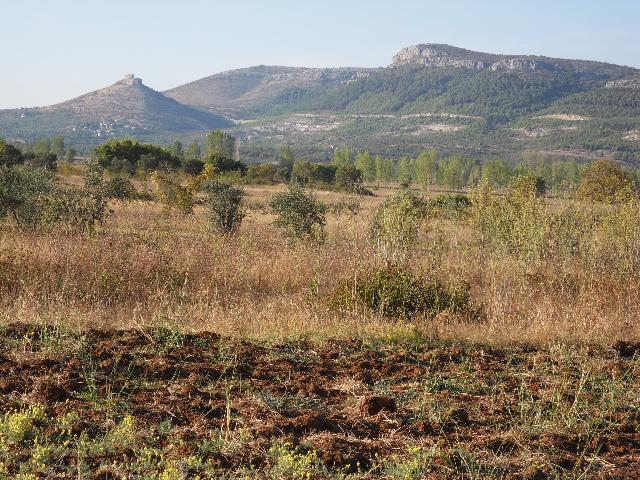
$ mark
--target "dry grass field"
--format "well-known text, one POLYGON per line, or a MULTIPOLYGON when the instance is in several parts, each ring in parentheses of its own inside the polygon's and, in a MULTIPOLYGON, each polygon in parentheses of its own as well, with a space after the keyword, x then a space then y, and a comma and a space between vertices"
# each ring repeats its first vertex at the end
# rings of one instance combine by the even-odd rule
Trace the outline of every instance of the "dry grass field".
MULTIPOLYGON (((274 225, 267 198, 284 186, 246 186, 248 214, 235 236, 216 234, 207 227, 205 207, 197 204, 193 215, 165 214, 157 201, 111 202, 107 221, 90 235, 58 229, 26 230, 4 224, 0 241, 0 478, 157 478, 165 480, 187 478, 479 478, 531 479, 640 478, 640 281, 640 212, 636 203, 604 208, 563 200, 526 199, 513 212, 500 195, 473 194, 474 204, 464 216, 430 215, 420 219, 417 241, 406 250, 401 269, 450 287, 465 287, 473 313, 447 310, 391 318, 358 304, 349 309, 335 307, 335 293, 342 284, 355 285, 382 264, 378 250, 368 237, 375 210, 398 190, 389 184, 362 198, 334 192, 314 192, 328 206, 325 242, 288 241, 274 225)), ((71 175, 66 183, 82 183, 71 175)))

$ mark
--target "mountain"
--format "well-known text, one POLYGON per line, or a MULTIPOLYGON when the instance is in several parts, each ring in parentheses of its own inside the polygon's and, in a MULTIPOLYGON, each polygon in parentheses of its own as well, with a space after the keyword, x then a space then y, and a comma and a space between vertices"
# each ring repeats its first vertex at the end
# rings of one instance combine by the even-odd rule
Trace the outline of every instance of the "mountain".
POLYGON ((108 135, 134 135, 166 141, 180 137, 189 140, 201 131, 224 126, 241 140, 241 154, 245 160, 272 160, 281 145, 290 144, 298 155, 317 160, 327 158, 336 146, 345 145, 389 156, 414 155, 424 148, 437 148, 446 153, 460 153, 478 156, 516 156, 526 150, 589 158, 608 155, 640 164, 640 69, 594 61, 553 58, 536 55, 506 55, 478 52, 441 44, 421 44, 405 48, 396 53, 388 66, 376 68, 318 68, 258 66, 215 74, 160 93, 145 87, 131 76, 109 88, 49 108, 0 111, 0 137, 25 138, 56 133, 73 133, 79 142, 92 143, 108 135))
POLYGON ((355 68, 316 68, 267 66, 263 65, 219 73, 164 92, 164 94, 184 104, 208 110, 239 113, 250 110, 259 110, 272 102, 277 101, 284 94, 293 89, 322 90, 335 86, 347 84, 368 76, 375 69, 355 68))
MULTIPOLYGON (((166 91, 166 95, 195 108, 225 112, 243 119, 276 113, 329 110, 338 113, 344 109, 369 113, 385 111, 389 113, 408 108, 418 97, 444 93, 439 91, 441 86, 454 87, 464 90, 469 86, 474 89, 474 84, 495 82, 495 90, 505 91, 532 88, 544 83, 555 89, 552 98, 607 84, 621 86, 640 72, 633 68, 592 61, 559 59, 540 56, 518 55, 502 55, 478 52, 441 44, 423 44, 404 48, 396 54, 388 68, 305 68, 270 66, 260 66, 219 73, 166 91), (363 100, 368 96, 379 97, 382 90, 385 102, 381 105, 376 101, 363 100), (412 90, 407 98, 399 90, 412 90)), ((540 101, 530 106, 539 109, 540 101)))
POLYGON ((451 67, 466 68, 478 70, 507 71, 535 71, 544 70, 557 72, 568 71, 593 80, 609 80, 634 74, 638 70, 628 67, 620 66, 601 62, 553 58, 541 56, 527 55, 503 55, 478 52, 442 44, 421 44, 404 48, 393 57, 391 67, 406 65, 418 65, 432 67, 451 67))
POLYGON ((9 138, 32 139, 37 137, 61 134, 72 140, 94 143, 110 137, 133 136, 140 138, 155 138, 159 136, 180 134, 228 127, 232 123, 220 116, 184 105, 144 85, 141 79, 130 74, 112 85, 65 102, 51 106, 0 111, 0 134, 9 138))

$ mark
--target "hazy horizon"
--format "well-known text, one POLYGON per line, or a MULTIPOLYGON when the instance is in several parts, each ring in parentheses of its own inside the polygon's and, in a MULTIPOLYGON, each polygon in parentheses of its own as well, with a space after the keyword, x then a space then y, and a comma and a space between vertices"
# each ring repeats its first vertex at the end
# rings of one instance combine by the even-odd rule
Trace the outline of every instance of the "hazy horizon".
POLYGON ((262 64, 315 67, 375 67, 388 65, 393 55, 403 47, 420 43, 444 43, 473 50, 495 53, 540 55, 601 61, 640 68, 640 31, 635 24, 640 15, 640 5, 632 1, 612 1, 605 5, 595 1, 539 2, 518 5, 517 9, 508 1, 477 2, 465 1, 437 2, 395 1, 391 10, 387 1, 355 1, 344 4, 332 0, 316 4, 282 1, 263 3, 245 0, 228 3, 191 0, 182 2, 140 0, 134 3, 117 0, 109 2, 94 0, 79 5, 71 0, 48 2, 41 0, 25 0, 4 6, 5 17, 10 20, 0 35, 3 44, 13 46, 5 52, 5 65, 10 66, 10 74, 0 78, 0 109, 54 104, 112 84, 128 73, 133 73, 154 89, 161 91, 222 71, 262 64))

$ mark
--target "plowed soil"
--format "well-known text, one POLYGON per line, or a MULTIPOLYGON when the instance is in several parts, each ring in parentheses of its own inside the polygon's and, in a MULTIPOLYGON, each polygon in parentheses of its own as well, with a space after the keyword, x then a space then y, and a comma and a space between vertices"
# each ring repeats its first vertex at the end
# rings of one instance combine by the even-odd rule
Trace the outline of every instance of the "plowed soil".
POLYGON ((552 346, 537 348, 522 346, 495 348, 476 345, 448 345, 426 342, 400 343, 330 340, 316 344, 300 342, 270 345, 231 340, 212 333, 185 335, 165 329, 142 331, 91 331, 75 334, 35 326, 10 325, 0 333, 0 414, 5 415, 0 432, 0 478, 14 478, 19 472, 32 471, 36 478, 297 478, 497 478, 520 479, 567 478, 640 478, 640 346, 631 344, 593 347, 552 346), (16 415, 34 404, 43 407, 45 415, 30 422, 33 434, 13 432, 16 415), (33 460, 39 445, 48 447, 46 458, 33 460))

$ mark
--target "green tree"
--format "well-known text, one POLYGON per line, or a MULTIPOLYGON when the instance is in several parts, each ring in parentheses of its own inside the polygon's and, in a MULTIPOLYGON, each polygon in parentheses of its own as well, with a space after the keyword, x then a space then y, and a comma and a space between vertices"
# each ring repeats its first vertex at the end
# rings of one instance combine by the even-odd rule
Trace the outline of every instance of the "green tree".
POLYGON ((34 147, 34 153, 37 155, 46 155, 50 153, 51 153, 51 139, 47 138, 44 138, 37 141, 34 147))
POLYGON ((278 164, 277 171, 278 175, 282 180, 287 182, 290 181, 293 169, 295 162, 295 158, 292 149, 288 145, 281 148, 280 153, 278 160, 278 164))
POLYGON ((495 187, 503 187, 508 184, 513 174, 513 169, 510 163, 501 159, 489 159, 484 162, 482 166, 482 172, 481 181, 495 187))
POLYGON ((335 150, 332 160, 332 164, 337 167, 342 166, 354 166, 354 159, 351 151, 349 147, 340 148, 335 150))
POLYGON ((376 155, 375 163, 376 161, 376 178, 378 182, 390 182, 393 178, 393 161, 390 159, 386 159, 376 155))
POLYGON ((361 151, 357 153, 355 160, 355 165, 362 174, 364 181, 368 182, 372 182, 376 180, 376 162, 375 160, 368 151, 361 151))
POLYGON ((229 134, 220 130, 215 130, 207 134, 205 144, 205 156, 209 159, 217 157, 232 160, 234 155, 235 141, 237 139, 229 134))
POLYGON ((41 223, 45 206, 45 197, 50 194, 54 187, 53 180, 53 173, 42 168, 33 168, 23 165, 12 166, 2 165, 0 169, 0 219, 8 215, 12 216, 18 225, 22 227, 34 227, 41 223))
POLYGON ((466 157, 457 155, 450 157, 441 163, 438 173, 440 177, 439 181, 451 189, 458 189, 463 187, 467 184, 471 170, 475 164, 473 160, 466 157))
POLYGON ((437 171, 438 157, 438 150, 424 150, 418 157, 415 162, 415 167, 416 179, 423 189, 428 189, 435 181, 435 176, 437 171))
POLYGON ((362 183, 362 173, 354 166, 341 165, 336 168, 335 175, 335 184, 339 189, 359 191, 362 183))
POLYGON ((216 130, 207 134, 206 141, 206 150, 204 160, 205 163, 213 165, 218 172, 229 172, 238 170, 242 172, 246 171, 246 166, 240 162, 233 159, 234 148, 236 139, 232 136, 219 130, 216 130))
POLYGON ((521 197, 535 196, 537 197, 544 196, 546 192, 546 184, 543 178, 532 175, 523 175, 513 178, 511 186, 515 194, 521 197))
POLYGON ((184 155, 185 159, 190 160, 201 160, 202 155, 200 146, 199 141, 195 138, 188 146, 184 155))
POLYGON ((397 175, 399 183, 404 186, 410 186, 415 176, 415 170, 414 161, 407 157, 403 157, 398 164, 398 173, 397 175))
POLYGON ((74 149, 70 147, 67 147, 66 151, 65 149, 64 160, 65 161, 71 164, 76 153, 74 149))
POLYGON ((66 149, 65 145, 64 136, 55 136, 51 138, 50 149, 51 153, 55 154, 59 160, 64 157, 66 149))
POLYGON ((180 159, 184 158, 183 146, 181 141, 175 140, 171 145, 168 150, 172 153, 171 154, 180 159))

